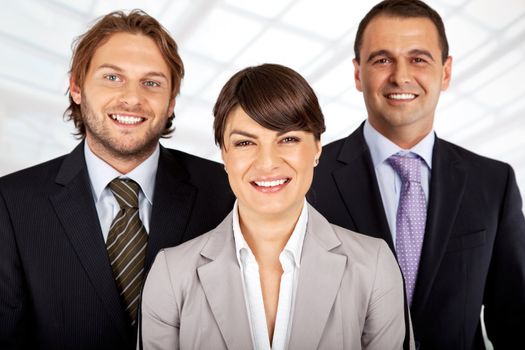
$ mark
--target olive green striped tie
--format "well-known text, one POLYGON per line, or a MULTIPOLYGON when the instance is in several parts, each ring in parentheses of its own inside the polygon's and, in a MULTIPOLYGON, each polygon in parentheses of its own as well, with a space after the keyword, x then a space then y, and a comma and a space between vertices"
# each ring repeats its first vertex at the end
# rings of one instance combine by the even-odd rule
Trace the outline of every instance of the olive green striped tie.
POLYGON ((131 326, 135 325, 139 303, 140 293, 144 277, 144 262, 148 236, 143 224, 140 219, 138 207, 138 198, 139 186, 136 182, 126 179, 126 180, 115 178, 109 185, 120 207, 120 210, 111 225, 106 244, 113 272, 125 310, 130 316, 131 326))

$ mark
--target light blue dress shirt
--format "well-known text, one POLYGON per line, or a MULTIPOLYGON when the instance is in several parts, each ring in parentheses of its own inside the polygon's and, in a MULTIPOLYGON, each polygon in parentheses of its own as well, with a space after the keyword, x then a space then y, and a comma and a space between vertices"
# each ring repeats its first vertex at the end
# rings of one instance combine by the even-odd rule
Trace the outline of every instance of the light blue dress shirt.
POLYGON ((120 209, 119 205, 108 185, 114 178, 125 178, 133 180, 140 185, 139 200, 139 214, 147 232, 149 233, 149 226, 152 208, 155 181, 160 153, 160 148, 158 144, 153 153, 141 164, 127 174, 121 174, 107 163, 94 154, 86 141, 84 145, 84 153, 91 185, 92 192, 104 240, 106 241, 112 221, 116 216, 120 209))
POLYGON ((385 212, 394 244, 396 241, 396 219, 401 187, 401 179, 386 160, 394 154, 413 156, 419 155, 424 161, 421 167, 421 182, 428 206, 430 176, 432 167, 432 153, 435 140, 435 133, 432 131, 417 144, 409 150, 402 149, 373 128, 367 120, 364 126, 364 137, 370 151, 371 156, 380 191, 385 212))

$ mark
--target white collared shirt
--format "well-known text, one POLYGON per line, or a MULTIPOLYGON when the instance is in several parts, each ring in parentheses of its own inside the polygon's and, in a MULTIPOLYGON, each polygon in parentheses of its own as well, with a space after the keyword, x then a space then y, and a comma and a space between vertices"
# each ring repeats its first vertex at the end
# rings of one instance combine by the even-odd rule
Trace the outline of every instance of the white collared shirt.
POLYGON ((233 212, 233 229, 237 258, 240 268, 243 285, 244 298, 246 305, 254 350, 283 350, 287 348, 291 329, 300 265, 301 256, 308 218, 307 204, 305 200, 297 223, 288 241, 279 257, 283 269, 280 284, 278 305, 273 336, 272 347, 270 344, 263 301, 258 264, 240 229, 237 201, 235 202, 233 212))
POLYGON ((108 186, 111 181, 118 177, 132 179, 140 185, 139 200, 139 216, 147 232, 149 233, 149 226, 152 208, 155 181, 160 153, 160 146, 158 145, 153 153, 143 162, 133 170, 127 174, 122 174, 108 164, 97 156, 91 151, 87 141, 84 142, 84 153, 93 196, 104 240, 106 241, 112 221, 116 216, 120 210, 120 206, 108 186))
POLYGON ((427 135, 417 144, 409 150, 402 149, 377 131, 373 127, 367 120, 364 126, 364 137, 370 151, 371 156, 379 187, 385 212, 393 241, 396 242, 396 219, 401 187, 401 180, 399 176, 389 164, 386 159, 395 154, 421 157, 424 161, 421 167, 421 183, 428 206, 430 176, 432 167, 432 153, 435 140, 435 135, 433 130, 427 135))

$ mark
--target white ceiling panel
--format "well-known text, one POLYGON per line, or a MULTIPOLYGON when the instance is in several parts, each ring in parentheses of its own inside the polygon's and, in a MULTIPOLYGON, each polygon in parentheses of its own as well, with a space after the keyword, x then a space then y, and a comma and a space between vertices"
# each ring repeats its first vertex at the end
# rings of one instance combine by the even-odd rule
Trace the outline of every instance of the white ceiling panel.
MULTIPOLYGON (((206 84, 203 89, 198 95, 199 96, 209 102, 210 106, 213 106, 222 88, 231 77, 231 76, 237 72, 237 70, 230 67, 224 67, 218 70, 217 75, 211 80, 206 82, 206 84)), ((208 113, 212 112, 211 107, 208 113)))
POLYGON ((469 127, 470 125, 475 124, 479 121, 480 117, 486 114, 485 108, 472 100, 473 99, 465 98, 454 99, 454 103, 446 103, 451 94, 447 93, 442 93, 436 114, 435 121, 435 129, 439 136, 447 135, 451 136, 460 131, 469 127))
POLYGON ((185 75, 181 87, 182 93, 186 95, 199 95, 205 87, 204 83, 212 79, 216 73, 216 67, 208 61, 198 56, 182 51, 180 54, 184 63, 185 75))
POLYGON ((38 58, 40 52, 31 47, 15 46, 0 40, 0 52, 3 52, 2 56, 2 63, 0 66, 0 75, 4 78, 34 86, 40 89, 55 91, 59 91, 67 75, 67 61, 57 62, 53 59, 41 60, 35 60, 36 55, 38 58))
POLYGON ((88 13, 94 10, 94 3, 97 1, 91 0, 74 1, 68 0, 51 0, 47 2, 58 4, 57 5, 63 6, 64 8, 72 10, 81 13, 88 13))
POLYGON ((336 66, 318 79, 310 83, 317 93, 333 97, 339 96, 345 92, 346 90, 355 86, 353 81, 354 67, 350 59, 343 60, 336 66))
POLYGON ((225 0, 224 3, 234 8, 241 9, 246 12, 256 16, 260 16, 271 20, 272 19, 279 16, 284 12, 292 5, 298 1, 296 0, 273 0, 257 1, 235 0, 225 0))
POLYGON ((311 33, 315 36, 320 36, 330 40, 334 40, 338 38, 348 31, 350 27, 355 26, 355 22, 348 22, 348 14, 352 12, 352 3, 348 1, 332 0, 316 1, 299 1, 295 3, 293 7, 284 14, 282 18, 283 23, 302 29, 307 33, 311 33))
POLYGON ((205 21, 195 26, 195 31, 190 35, 185 44, 185 49, 190 51, 209 56, 216 61, 228 62, 235 58, 256 36, 262 29, 261 23, 250 20, 230 11, 220 8, 216 8, 206 16, 205 21))
POLYGON ((4 37, 1 41, 16 42, 20 45, 30 45, 37 49, 42 51, 41 54, 46 54, 48 59, 55 57, 58 59, 66 59, 70 54, 71 40, 85 27, 84 23, 79 22, 78 18, 73 18, 63 15, 64 11, 58 14, 54 7, 47 6, 45 2, 27 1, 15 1, 10 4, 9 10, 4 10, 0 11, 0 38, 4 37))
POLYGON ((135 0, 131 1, 127 0, 117 0, 105 1, 96 1, 92 11, 95 16, 102 16, 109 12, 113 11, 117 9, 127 10, 131 10, 136 8, 141 9, 151 14, 161 14, 165 7, 168 0, 157 0, 153 1, 149 0, 135 0))
MULTIPOLYGON (((454 58, 461 57, 471 54, 475 55, 483 43, 487 41, 491 32, 486 28, 473 23, 460 16, 453 16, 447 23, 447 27, 446 29, 447 33, 458 33, 448 38, 449 44, 449 51, 452 53, 454 58)), ((455 62, 460 63, 461 61, 457 61, 455 62)))
POLYGON ((507 0, 503 1, 485 0, 478 0, 476 1, 472 0, 465 6, 464 13, 465 15, 492 30, 499 30, 504 28, 514 21, 517 20, 523 16, 525 12, 524 0, 507 0), (486 20, 490 18, 490 22, 486 20))
POLYGON ((522 83, 525 76, 525 61, 521 55, 510 53, 506 57, 510 57, 506 66, 502 64, 502 67, 507 69, 500 69, 497 74, 491 76, 487 75, 488 79, 480 86, 475 90, 474 97, 481 103, 485 103, 493 108, 497 111, 502 108, 525 96, 525 84, 522 83), (513 59, 509 56, 517 56, 513 59))
POLYGON ((311 56, 319 54, 323 48, 322 44, 307 37, 296 34, 298 33, 286 31, 279 29, 270 28, 266 31, 243 52, 238 57, 233 60, 234 64, 238 67, 242 67, 266 63, 279 63, 300 71, 303 66, 309 61, 311 56))

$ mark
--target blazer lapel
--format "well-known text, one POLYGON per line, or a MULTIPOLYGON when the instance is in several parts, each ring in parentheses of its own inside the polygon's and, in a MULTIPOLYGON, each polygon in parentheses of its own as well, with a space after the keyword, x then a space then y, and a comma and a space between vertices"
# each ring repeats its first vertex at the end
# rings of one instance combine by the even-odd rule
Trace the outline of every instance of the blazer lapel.
POLYGON ((289 345, 289 349, 317 349, 327 321, 339 289, 347 261, 347 257, 329 251, 341 244, 330 225, 316 210, 309 206, 307 232, 305 238, 302 252, 300 269, 295 302, 293 319, 289 345))
POLYGON ((236 256, 232 225, 232 213, 225 218, 225 219, 213 232, 200 255, 212 261, 199 267, 198 274, 207 300, 228 349, 236 349, 243 350, 252 348, 251 332, 245 303, 240 270, 236 256))
POLYGON ((355 224, 355 231, 360 232, 364 232, 371 236, 381 238, 385 240, 393 252, 395 252, 394 244, 385 214, 381 196, 378 185, 370 154, 363 135, 363 126, 362 126, 346 139, 344 144, 338 157, 338 161, 346 164, 333 172, 334 179, 350 216, 355 224))
POLYGON ((424 240, 418 274, 418 278, 414 293, 413 303, 411 309, 414 321, 416 324, 420 311, 424 308, 447 246, 463 195, 467 176, 466 170, 462 164, 461 159, 456 154, 449 150, 445 141, 436 138, 436 142, 433 152, 433 162, 431 176, 426 230, 424 240))
POLYGON ((108 316, 112 319, 123 336, 128 337, 129 327, 122 309, 120 299, 117 291, 95 207, 84 157, 83 149, 84 143, 80 143, 70 155, 65 158, 56 178, 56 183, 63 186, 60 190, 50 196, 50 200, 63 227, 66 234, 97 294, 108 312, 108 316))
POLYGON ((194 201, 196 197, 196 188, 186 181, 189 177, 185 168, 175 159, 174 155, 161 146, 159 162, 156 178, 148 243, 146 261, 146 269, 148 270, 152 263, 158 251, 163 248, 177 245, 181 243, 189 220, 194 201))

